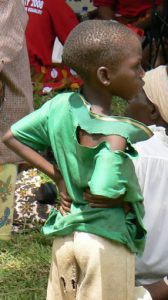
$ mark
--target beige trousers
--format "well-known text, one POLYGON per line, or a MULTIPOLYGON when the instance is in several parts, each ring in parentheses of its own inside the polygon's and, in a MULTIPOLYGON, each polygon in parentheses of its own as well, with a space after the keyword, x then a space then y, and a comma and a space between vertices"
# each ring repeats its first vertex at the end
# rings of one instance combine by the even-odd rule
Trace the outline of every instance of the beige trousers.
POLYGON ((17 166, 13 164, 3 164, 5 165, 0 165, 0 240, 9 240, 11 236, 11 233, 13 218, 14 195, 14 194, 17 171, 17 166))
POLYGON ((134 283, 135 279, 134 268, 134 255, 129 252, 125 247, 108 239, 103 238, 95 235, 81 232, 75 232, 74 234, 64 237, 57 237, 54 241, 52 253, 52 261, 48 283, 47 300, 134 300, 134 283))

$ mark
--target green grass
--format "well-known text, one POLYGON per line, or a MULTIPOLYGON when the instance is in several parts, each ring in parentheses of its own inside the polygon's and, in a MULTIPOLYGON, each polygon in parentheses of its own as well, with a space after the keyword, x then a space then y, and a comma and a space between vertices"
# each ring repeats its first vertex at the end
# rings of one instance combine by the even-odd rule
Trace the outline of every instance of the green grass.
POLYGON ((112 98, 111 110, 111 114, 114 115, 118 115, 122 116, 124 115, 127 103, 126 101, 121 98, 115 96, 115 97, 112 98))
POLYGON ((0 241, 0 300, 45 300, 48 276, 50 266, 51 254, 51 247, 52 241, 44 237, 37 231, 26 234, 17 234, 13 235, 11 241, 5 242, 0 241))
MULTIPOLYGON (((112 99, 112 102, 111 111, 113 115, 123 115, 125 111, 126 103, 126 101, 116 96, 115 95, 112 99)), ((38 91, 34 91, 34 108, 36 109, 40 107, 48 100, 54 97, 58 92, 53 91, 46 95, 39 95, 38 91)), ((67 91, 66 89, 65 91, 67 91)))
POLYGON ((48 94, 44 95, 39 95, 38 91, 34 91, 34 107, 35 109, 39 108, 48 100, 49 100, 54 97, 57 93, 58 92, 53 91, 48 94))

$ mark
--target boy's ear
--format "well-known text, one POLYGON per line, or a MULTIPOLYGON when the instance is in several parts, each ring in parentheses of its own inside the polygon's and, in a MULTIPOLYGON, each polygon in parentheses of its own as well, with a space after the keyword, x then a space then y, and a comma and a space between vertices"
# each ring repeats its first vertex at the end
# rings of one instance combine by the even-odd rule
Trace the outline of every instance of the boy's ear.
POLYGON ((150 111, 150 119, 154 121, 158 120, 160 117, 160 113, 157 107, 153 104, 151 104, 150 111))
POLYGON ((97 71, 97 77, 100 82, 105 86, 109 86, 111 82, 109 74, 109 71, 107 67, 103 66, 102 66, 98 68, 97 71))

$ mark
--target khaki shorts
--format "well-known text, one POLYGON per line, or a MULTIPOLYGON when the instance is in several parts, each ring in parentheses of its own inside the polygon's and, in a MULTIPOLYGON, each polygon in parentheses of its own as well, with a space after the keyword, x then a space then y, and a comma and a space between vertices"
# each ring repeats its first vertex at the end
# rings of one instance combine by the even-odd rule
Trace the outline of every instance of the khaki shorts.
POLYGON ((134 265, 134 255, 127 250, 123 245, 101 237, 92 234, 80 232, 76 232, 69 236, 55 238, 53 246, 52 257, 52 261, 48 285, 47 296, 47 300, 134 300, 134 286, 135 282, 134 265))

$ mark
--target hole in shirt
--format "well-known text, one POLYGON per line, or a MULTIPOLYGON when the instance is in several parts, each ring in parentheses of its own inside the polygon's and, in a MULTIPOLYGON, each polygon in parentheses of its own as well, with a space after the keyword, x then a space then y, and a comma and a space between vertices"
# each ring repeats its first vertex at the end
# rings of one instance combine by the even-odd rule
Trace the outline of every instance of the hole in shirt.
POLYGON ((92 148, 98 146, 101 142, 105 141, 106 138, 105 135, 101 134, 91 134, 86 131, 82 129, 78 126, 76 131, 76 135, 78 143, 83 146, 85 147, 89 147, 92 148))
POLYGON ((115 134, 108 135, 96 133, 97 134, 91 134, 86 131, 82 129, 78 126, 76 132, 77 142, 81 145, 88 148, 96 148, 103 143, 107 143, 105 144, 108 145, 108 149, 109 149, 112 151, 120 150, 125 152, 127 145, 128 147, 127 141, 125 138, 119 135, 115 134))

